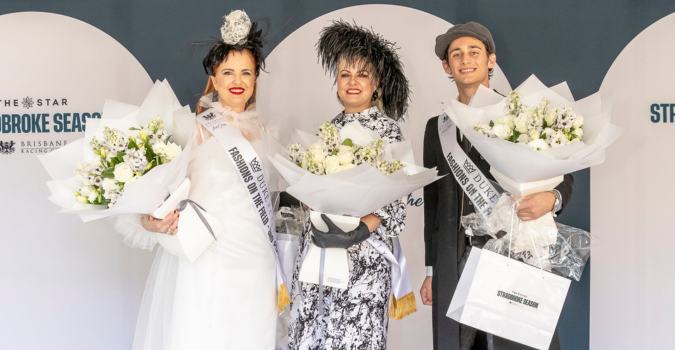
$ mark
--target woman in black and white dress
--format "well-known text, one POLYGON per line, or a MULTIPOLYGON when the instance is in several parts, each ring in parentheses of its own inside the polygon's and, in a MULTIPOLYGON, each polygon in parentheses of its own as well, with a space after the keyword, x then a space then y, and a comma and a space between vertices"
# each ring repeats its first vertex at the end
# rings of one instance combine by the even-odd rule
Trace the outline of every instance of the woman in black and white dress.
MULTIPOLYGON (((350 266, 350 279, 346 290, 328 287, 323 288, 323 313, 319 309, 319 285, 298 281, 302 252, 313 242, 320 246, 331 238, 315 236, 321 234, 308 225, 302 234, 302 246, 294 269, 289 336, 289 348, 295 350, 309 350, 385 349, 389 314, 389 300, 391 293, 391 274, 390 263, 379 252, 364 240, 371 236, 393 248, 391 238, 399 235, 404 228, 406 215, 405 202, 398 200, 361 219, 361 225, 356 230, 346 233, 339 245, 326 245, 322 246, 347 248, 350 266)), ((391 143, 403 141, 403 136, 397 122, 406 113, 409 92, 408 83, 393 45, 368 29, 340 21, 324 29, 318 44, 319 56, 326 71, 335 77, 338 90, 338 99, 345 109, 330 122, 339 130, 348 123, 358 121, 363 127, 377 132, 382 139, 391 143)))

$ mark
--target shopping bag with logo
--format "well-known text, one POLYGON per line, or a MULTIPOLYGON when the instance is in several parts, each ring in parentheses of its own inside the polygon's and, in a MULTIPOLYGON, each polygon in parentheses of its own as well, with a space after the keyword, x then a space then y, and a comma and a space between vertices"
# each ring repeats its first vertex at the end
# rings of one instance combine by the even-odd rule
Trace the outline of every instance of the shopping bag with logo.
POLYGON ((473 248, 470 254, 447 313, 447 316, 461 323, 510 340, 538 349, 548 349, 558 321, 571 281, 565 278, 490 251, 473 248))

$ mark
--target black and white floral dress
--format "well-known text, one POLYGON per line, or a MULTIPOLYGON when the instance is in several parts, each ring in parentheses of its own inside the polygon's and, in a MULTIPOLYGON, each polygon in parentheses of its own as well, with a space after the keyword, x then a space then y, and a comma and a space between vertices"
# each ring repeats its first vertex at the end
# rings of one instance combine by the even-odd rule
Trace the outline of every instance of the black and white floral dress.
MULTIPOLYGON (((299 264, 304 250, 311 242, 311 232, 308 225, 302 234, 302 246, 297 257, 293 277, 291 312, 291 319, 289 329, 289 349, 294 350, 371 350, 386 349, 386 342, 391 289, 391 276, 390 263, 367 242, 352 246, 348 249, 351 271, 348 288, 344 290, 324 286, 323 297, 324 316, 319 320, 318 299, 319 292, 317 284, 298 282, 299 264)), ((381 138, 391 143, 404 141, 399 125, 395 121, 387 117, 375 106, 359 113, 351 114, 341 113, 330 122, 339 129, 350 122, 357 121, 364 127, 378 132, 381 138)), ((389 249, 393 249, 391 238, 399 235, 404 228, 406 216, 405 201, 398 200, 373 213, 381 219, 381 225, 372 233, 373 237, 386 243, 389 249)))

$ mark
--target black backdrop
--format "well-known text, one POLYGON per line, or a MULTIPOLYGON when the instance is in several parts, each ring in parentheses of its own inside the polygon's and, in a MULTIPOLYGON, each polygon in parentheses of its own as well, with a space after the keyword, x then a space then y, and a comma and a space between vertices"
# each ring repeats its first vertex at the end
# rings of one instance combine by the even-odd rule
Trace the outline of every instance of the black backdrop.
MULTIPOLYGON (((498 63, 514 88, 533 73, 548 86, 567 81, 576 99, 585 97, 599 90, 602 80, 617 56, 632 39, 651 24, 675 11, 675 0, 618 0, 572 1, 515 0, 509 1, 463 0, 430 1, 426 0, 381 2, 415 8, 440 17, 451 23, 480 22, 490 29, 495 39, 498 63)), ((277 0, 222 1, 202 0, 183 1, 169 0, 0 0, 0 15, 19 11, 37 11, 57 13, 80 19, 106 32, 127 48, 142 64, 153 80, 167 78, 181 101, 194 105, 207 80, 200 65, 205 49, 192 47, 189 43, 217 37, 222 17, 232 9, 244 8, 253 19, 268 17, 272 25, 272 43, 266 47, 267 54, 285 37, 301 26, 317 17, 341 8, 370 3, 363 1, 332 0, 328 1, 277 0)), ((572 284, 559 324, 562 347, 567 350, 589 349, 589 287, 590 267, 586 268, 582 281, 572 284)), ((590 172, 586 170, 576 173, 573 200, 558 221, 588 230, 590 226, 590 172)), ((659 48, 655 47, 649 54, 658 55, 659 48)), ((21 48, 2 48, 2 51, 17 50, 21 48)), ((0 77, 0 84, 10 84, 0 77)))

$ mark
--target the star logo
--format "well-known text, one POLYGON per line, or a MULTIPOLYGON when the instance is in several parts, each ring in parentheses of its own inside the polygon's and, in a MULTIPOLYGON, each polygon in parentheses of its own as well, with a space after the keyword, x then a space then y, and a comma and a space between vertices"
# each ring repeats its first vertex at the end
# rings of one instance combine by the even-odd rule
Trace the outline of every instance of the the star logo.
POLYGON ((24 108, 28 109, 32 108, 34 103, 32 98, 28 97, 25 97, 22 102, 24 108))

